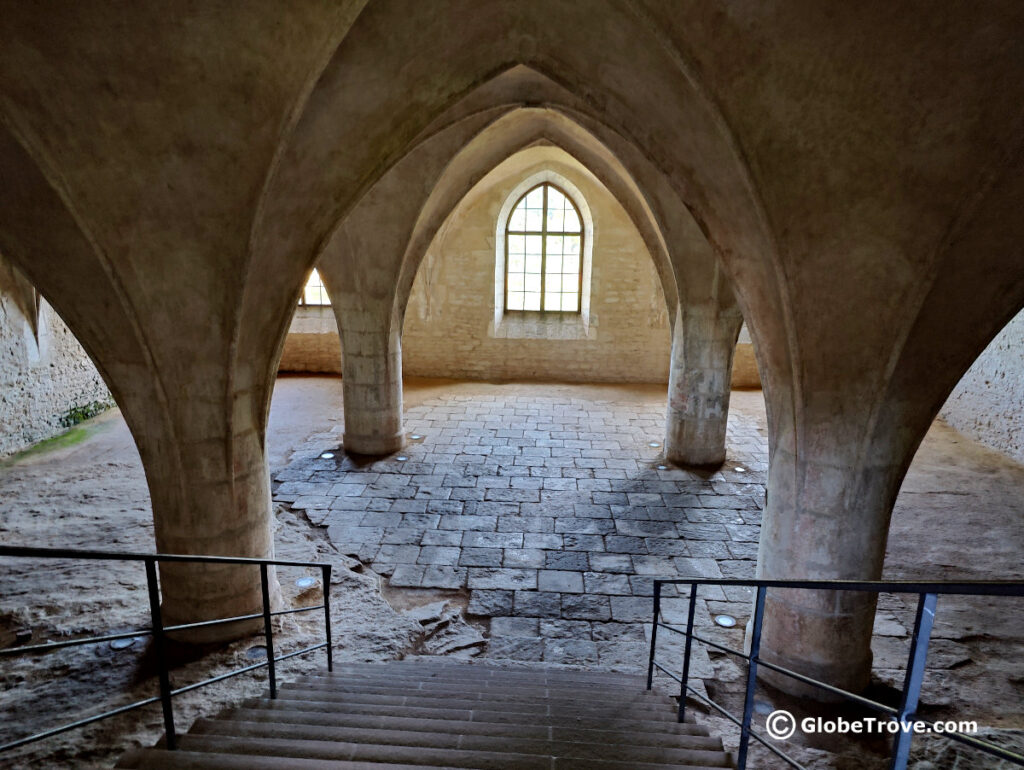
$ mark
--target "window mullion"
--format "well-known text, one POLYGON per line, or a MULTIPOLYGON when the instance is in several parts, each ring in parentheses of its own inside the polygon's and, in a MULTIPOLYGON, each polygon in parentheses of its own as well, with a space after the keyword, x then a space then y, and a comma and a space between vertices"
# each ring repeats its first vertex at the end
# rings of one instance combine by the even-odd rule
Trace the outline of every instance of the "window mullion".
POLYGON ((543 188, 542 229, 541 227, 542 241, 541 287, 540 311, 544 313, 545 307, 546 269, 546 242, 547 230, 546 226, 548 205, 548 186, 546 183, 543 188))

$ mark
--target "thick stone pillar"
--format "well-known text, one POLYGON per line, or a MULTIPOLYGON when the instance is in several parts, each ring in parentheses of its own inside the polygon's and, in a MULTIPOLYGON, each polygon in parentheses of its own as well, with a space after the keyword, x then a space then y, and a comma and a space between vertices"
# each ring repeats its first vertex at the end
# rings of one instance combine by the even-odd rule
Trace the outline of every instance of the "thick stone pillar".
POLYGON ((672 340, 665 447, 666 458, 673 463, 688 466, 719 466, 724 462, 732 363, 742 317, 736 310, 722 311, 712 306, 681 307, 677 310, 672 340))
POLYGON ((377 328, 360 328, 359 321, 347 313, 341 327, 343 347, 344 447, 347 452, 368 455, 384 455, 400 450, 404 444, 404 434, 402 422, 402 375, 400 334, 377 328))
MULTIPOLYGON (((224 407, 210 403, 210 409, 185 401, 175 405, 174 431, 159 440, 155 432, 139 435, 159 419, 150 414, 151 421, 130 419, 145 467, 152 500, 157 553, 272 558, 274 554, 270 486, 261 433, 255 427, 249 407, 236 404, 233 436, 225 437, 224 407)), ((262 612, 262 598, 258 566, 163 563, 159 565, 164 625, 170 625, 233 617, 262 612)), ((257 620, 176 633, 174 639, 191 642, 210 642, 234 639, 259 630, 263 621, 257 620)), ((273 568, 269 569, 272 605, 279 605, 279 588, 273 568)))
MULTIPOLYGON (((790 452, 776 448, 771 461, 768 490, 768 504, 763 518, 757 572, 759 579, 826 579, 873 580, 881 577, 892 505, 906 466, 902 463, 866 465, 842 462, 842 453, 832 455, 810 451, 798 458, 790 452)), ((857 693, 869 684, 872 663, 871 640, 877 595, 868 593, 792 590, 768 590, 761 650, 761 657, 819 680, 857 693)), ((764 678, 787 692, 823 700, 832 700, 826 694, 764 669, 764 678)))

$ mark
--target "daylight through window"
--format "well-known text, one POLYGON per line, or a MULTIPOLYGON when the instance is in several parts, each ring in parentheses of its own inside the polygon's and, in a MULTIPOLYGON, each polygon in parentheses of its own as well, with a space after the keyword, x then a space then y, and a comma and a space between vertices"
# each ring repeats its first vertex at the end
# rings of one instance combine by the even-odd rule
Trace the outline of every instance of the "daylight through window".
POLYGON ((549 183, 543 183, 531 189, 520 198, 513 209, 506 230, 505 311, 549 311, 579 313, 581 309, 582 279, 582 220, 576 204, 559 188, 549 183))
POLYGON ((311 274, 305 285, 299 300, 299 306, 327 306, 331 304, 326 288, 317 270, 314 268, 311 274))

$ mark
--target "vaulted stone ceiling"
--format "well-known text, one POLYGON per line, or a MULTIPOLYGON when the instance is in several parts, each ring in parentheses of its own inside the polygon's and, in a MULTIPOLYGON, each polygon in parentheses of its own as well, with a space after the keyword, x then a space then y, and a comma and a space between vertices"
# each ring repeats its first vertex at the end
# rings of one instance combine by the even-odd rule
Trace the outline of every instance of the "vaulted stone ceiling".
MULTIPOLYGON (((448 0, 444 2, 254 2, 233 6, 138 2, 99 11, 94 4, 4 2, 0 15, 0 250, 40 288, 97 362, 134 431, 152 487, 159 545, 168 549, 263 553, 270 549, 264 431, 276 361, 303 278, 345 221, 394 168, 456 130, 478 135, 517 109, 549 111, 566 135, 585 131, 622 167, 660 225, 672 261, 670 228, 682 220, 660 205, 675 196, 702 229, 752 331, 769 407, 772 461, 760 567, 764 575, 877 576, 891 507, 905 468, 936 411, 973 358, 1024 303, 1024 159, 1024 5, 1011 1, 980 4, 859 2, 676 3, 651 0, 448 0)), ((256 599, 249 581, 202 580, 182 595, 177 613, 189 616, 199 595, 256 599)), ((375 253, 354 253, 353 276, 378 277, 375 253)), ((429 195, 409 178, 410 196, 429 195)))

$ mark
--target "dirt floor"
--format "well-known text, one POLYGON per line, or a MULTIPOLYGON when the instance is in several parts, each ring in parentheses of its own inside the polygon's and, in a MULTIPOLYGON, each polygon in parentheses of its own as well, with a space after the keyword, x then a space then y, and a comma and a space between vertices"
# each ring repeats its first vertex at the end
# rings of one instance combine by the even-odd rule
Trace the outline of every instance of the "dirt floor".
MULTIPOLYGON (((920 448, 897 501, 888 545, 886 579, 1023 579, 1024 467, 936 422, 920 448)), ((85 424, 74 440, 0 465, 0 539, 3 543, 152 552, 152 523, 144 475, 130 433, 115 410, 85 424)), ((997 739, 1014 740, 998 729, 1024 727, 1024 614, 1015 600, 951 600, 940 603, 933 656, 936 669, 926 681, 923 710, 931 717, 968 716, 996 729, 997 739)), ((0 658, 0 742, 154 694, 153 666, 145 638, 128 648, 80 647, 42 658, 0 658)), ((32 642, 142 628, 148 623, 148 605, 141 565, 53 562, 45 566, 0 559, 0 626, 32 629, 32 642)), ((384 580, 341 554, 303 512, 284 505, 277 508, 277 554, 281 559, 328 560, 336 567, 332 598, 336 655, 339 659, 388 660, 422 652, 427 633, 415 610, 437 597, 426 591, 388 589, 384 580)), ((333 377, 281 377, 273 399, 267 456, 274 474, 338 444, 342 428, 341 380, 333 377)), ((159 707, 150 707, 13 752, 5 767, 110 767, 127 746, 151 744, 163 733, 159 707)), ((497 393, 595 399, 648 406, 665 402, 664 387, 491 384, 431 380, 406 382, 405 403, 409 408, 443 396, 489 396, 497 393)), ((912 602, 883 596, 876 631, 876 690, 883 694, 900 682, 898 667, 913 620, 912 602)), ((255 638, 210 650, 182 650, 172 677, 176 687, 258 660, 255 638)), ((263 676, 248 674, 175 699, 179 728, 266 688, 263 676)), ((279 653, 321 641, 320 619, 300 614, 279 622, 279 653)), ((960 755, 934 739, 917 743, 915 768, 998 766, 960 755)), ((816 767, 864 767, 843 743, 808 746, 801 756, 816 767)), ((742 671, 730 661, 713 658, 718 679, 716 696, 734 702, 742 688, 742 671)), ((761 392, 734 392, 734 413, 765 423, 761 392)), ((320 591, 299 589, 295 573, 279 574, 286 601, 316 603, 320 591)), ((281 677, 324 667, 322 652, 282 665, 281 677)), ((793 704, 766 688, 762 698, 778 707, 793 704)), ((778 761, 760 758, 755 767, 776 767, 778 761)), ((732 728, 721 727, 728 746, 732 728)))

